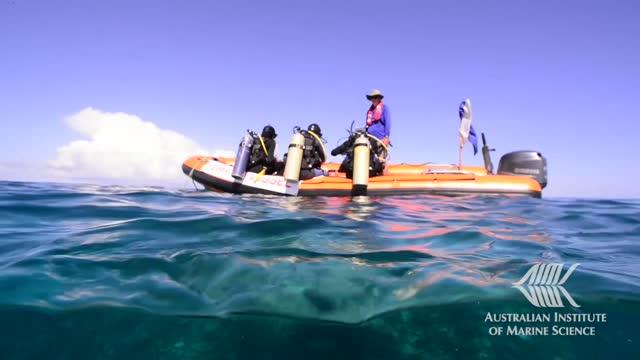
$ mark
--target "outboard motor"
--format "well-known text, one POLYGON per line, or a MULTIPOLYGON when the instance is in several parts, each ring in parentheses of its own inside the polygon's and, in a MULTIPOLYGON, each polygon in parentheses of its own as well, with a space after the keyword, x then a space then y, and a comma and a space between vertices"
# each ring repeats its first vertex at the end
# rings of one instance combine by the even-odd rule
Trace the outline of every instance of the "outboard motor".
POLYGON ((369 140, 365 133, 360 133, 357 137, 354 143, 353 168, 352 191, 352 195, 365 195, 367 190, 370 167, 370 157, 369 140))
POLYGON ((547 184, 547 164, 546 160, 541 153, 534 151, 515 151, 502 156, 499 163, 498 170, 498 175, 521 175, 530 176, 537 180, 543 189, 547 184))
POLYGON ((239 145, 238 151, 236 155, 235 162, 232 171, 232 177, 238 180, 242 180, 246 174, 246 170, 250 160, 251 152, 255 137, 253 133, 248 129, 247 132, 239 145))
POLYGON ((484 133, 481 134, 483 144, 482 151, 483 159, 485 167, 486 170, 488 174, 492 174, 493 172, 493 165, 490 154, 491 151, 495 151, 495 149, 490 149, 487 145, 486 139, 484 133))
POLYGON ((288 150, 286 162, 283 175, 287 181, 295 182, 299 180, 304 149, 304 137, 299 130, 299 128, 296 128, 290 144, 288 150))

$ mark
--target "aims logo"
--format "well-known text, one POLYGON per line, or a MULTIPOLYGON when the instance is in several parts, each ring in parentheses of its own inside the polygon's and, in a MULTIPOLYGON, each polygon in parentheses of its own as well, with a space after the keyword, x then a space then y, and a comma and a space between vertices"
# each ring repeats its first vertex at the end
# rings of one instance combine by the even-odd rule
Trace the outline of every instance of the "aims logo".
POLYGON ((513 287, 517 288, 526 298, 530 303, 536 307, 549 307, 553 308, 564 307, 563 296, 570 305, 576 308, 580 307, 566 290, 563 286, 575 270, 580 264, 575 264, 570 267, 561 278, 562 272, 564 267, 564 263, 552 263, 550 264, 538 263, 533 265, 523 277, 518 281, 513 283, 513 287))

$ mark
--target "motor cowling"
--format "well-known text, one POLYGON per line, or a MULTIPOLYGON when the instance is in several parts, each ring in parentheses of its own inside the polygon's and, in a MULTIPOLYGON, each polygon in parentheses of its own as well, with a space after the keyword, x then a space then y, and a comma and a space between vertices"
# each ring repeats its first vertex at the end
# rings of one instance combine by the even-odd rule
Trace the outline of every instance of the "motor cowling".
POLYGON ((547 184, 547 162, 545 157, 540 152, 534 151, 516 151, 503 155, 500 160, 497 173, 500 175, 514 175, 531 176, 540 184, 543 189, 547 184))

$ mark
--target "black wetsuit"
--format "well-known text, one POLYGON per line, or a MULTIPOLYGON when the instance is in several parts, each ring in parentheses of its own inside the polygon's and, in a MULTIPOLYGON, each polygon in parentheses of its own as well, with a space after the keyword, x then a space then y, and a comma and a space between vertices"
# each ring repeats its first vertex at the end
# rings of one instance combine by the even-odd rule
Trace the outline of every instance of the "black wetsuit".
MULTIPOLYGON (((356 135, 352 135, 343 143, 331 151, 332 156, 342 155, 346 155, 338 170, 340 172, 345 172, 348 178, 352 178, 353 174, 353 160, 354 146, 356 135)), ((379 160, 378 156, 384 148, 376 141, 369 138, 371 147, 370 156, 370 171, 369 176, 372 177, 382 175, 384 170, 384 163, 379 160)))
POLYGON ((305 141, 304 142, 303 156, 301 166, 300 179, 305 180, 310 179, 318 175, 321 170, 321 165, 326 159, 322 144, 312 135, 307 131, 302 130, 301 133, 304 137, 305 141))
POLYGON ((276 170, 276 160, 274 154, 276 144, 275 140, 271 138, 263 137, 263 141, 266 148, 266 152, 261 143, 259 138, 255 137, 252 148, 247 172, 248 171, 258 173, 265 169, 266 169, 265 174, 273 174, 276 170))

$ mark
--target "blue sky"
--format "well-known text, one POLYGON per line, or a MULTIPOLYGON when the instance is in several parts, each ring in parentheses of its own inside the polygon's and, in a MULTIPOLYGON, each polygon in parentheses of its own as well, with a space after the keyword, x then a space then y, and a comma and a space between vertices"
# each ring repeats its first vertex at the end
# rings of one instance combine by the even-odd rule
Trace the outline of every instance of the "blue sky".
MULTIPOLYGON (((341 138, 352 119, 362 123, 368 104, 363 95, 372 88, 381 88, 392 115, 392 162, 457 162, 457 105, 466 97, 472 98, 475 129, 486 133, 497 163, 500 154, 519 149, 539 149, 549 160, 550 183, 547 196, 638 197, 640 192, 632 178, 640 175, 635 158, 636 137, 640 129, 636 100, 640 86, 640 22, 638 1, 384 1, 134 1, 43 1, 1 0, 0 11, 0 117, 4 128, 0 136, 0 163, 42 164, 55 158, 57 148, 83 137, 65 124, 64 118, 87 107, 135 115, 164 129, 178 132, 209 149, 235 149, 244 128, 260 128, 268 122, 277 128, 281 149, 285 149, 292 126, 318 122, 331 147, 341 138)), ((479 165, 483 160, 468 149, 464 158, 479 165)))

